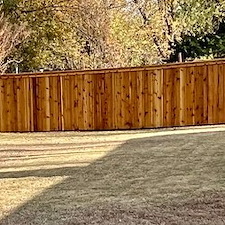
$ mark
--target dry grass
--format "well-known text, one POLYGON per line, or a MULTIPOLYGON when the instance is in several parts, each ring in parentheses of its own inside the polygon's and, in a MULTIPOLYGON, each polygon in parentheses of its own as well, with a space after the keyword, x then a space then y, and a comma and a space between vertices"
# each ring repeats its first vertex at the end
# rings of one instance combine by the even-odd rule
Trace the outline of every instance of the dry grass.
POLYGON ((225 138, 224 140, 225 130, 223 126, 215 127, 191 129, 165 130, 121 132, 100 132, 78 133, 74 132, 62 133, 14 134, 0 134, 0 224, 4 225, 41 224, 51 225, 56 224, 201 224, 225 224, 225 138))

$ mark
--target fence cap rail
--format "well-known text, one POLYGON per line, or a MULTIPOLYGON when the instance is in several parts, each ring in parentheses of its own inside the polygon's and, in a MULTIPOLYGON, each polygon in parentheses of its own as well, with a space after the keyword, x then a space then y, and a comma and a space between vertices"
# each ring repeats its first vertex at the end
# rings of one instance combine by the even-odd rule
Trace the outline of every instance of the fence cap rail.
POLYGON ((189 62, 177 63, 173 63, 161 64, 145 66, 137 67, 128 67, 112 68, 96 69, 92 70, 88 69, 84 70, 71 70, 55 71, 33 72, 23 72, 18 74, 16 73, 8 73, 0 75, 0 78, 6 79, 9 78, 40 77, 45 77, 49 76, 53 77, 58 76, 79 75, 100 74, 110 73, 127 72, 134 72, 143 71, 164 69, 169 69, 173 68, 176 69, 181 68, 201 66, 206 65, 225 64, 225 58, 219 58, 221 59, 207 60, 198 60, 189 62))

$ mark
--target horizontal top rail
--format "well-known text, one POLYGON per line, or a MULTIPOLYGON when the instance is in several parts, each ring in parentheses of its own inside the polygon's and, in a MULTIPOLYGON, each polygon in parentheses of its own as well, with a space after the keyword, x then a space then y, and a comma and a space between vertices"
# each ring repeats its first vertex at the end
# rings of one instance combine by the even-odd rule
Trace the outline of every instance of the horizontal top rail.
POLYGON ((170 63, 166 64, 154 65, 138 67, 133 67, 113 68, 102 69, 88 70, 74 70, 54 71, 34 72, 25 72, 17 74, 15 73, 8 73, 0 75, 1 78, 5 79, 9 78, 40 77, 44 77, 49 76, 54 77, 61 76, 78 75, 99 74, 114 73, 123 72, 146 71, 150 70, 171 69, 191 67, 201 66, 206 65, 225 64, 225 58, 221 58, 223 59, 207 60, 195 61, 179 63, 170 63))

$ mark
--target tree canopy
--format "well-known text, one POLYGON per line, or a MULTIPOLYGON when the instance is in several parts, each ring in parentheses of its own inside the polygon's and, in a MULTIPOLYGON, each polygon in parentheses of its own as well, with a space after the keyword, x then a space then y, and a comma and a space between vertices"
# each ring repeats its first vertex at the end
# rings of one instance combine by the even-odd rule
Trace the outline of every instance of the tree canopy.
MULTIPOLYGON (((31 0, 2 0, 0 3, 3 17, 8 18, 8 22, 13 26, 25 26, 26 31, 30 37, 24 38, 14 50, 9 52, 5 58, 9 58, 15 61, 20 61, 19 66, 21 71, 36 71, 42 68, 46 70, 56 70, 94 68, 102 68, 128 66, 137 66, 155 63, 162 63, 170 61, 177 61, 178 52, 182 52, 186 60, 193 60, 197 58, 210 58, 223 57, 225 50, 224 44, 225 40, 224 35, 224 15, 225 1, 221 0, 191 0, 187 1, 183 0, 31 0)), ((14 71, 13 64, 9 64, 8 70, 14 71)))

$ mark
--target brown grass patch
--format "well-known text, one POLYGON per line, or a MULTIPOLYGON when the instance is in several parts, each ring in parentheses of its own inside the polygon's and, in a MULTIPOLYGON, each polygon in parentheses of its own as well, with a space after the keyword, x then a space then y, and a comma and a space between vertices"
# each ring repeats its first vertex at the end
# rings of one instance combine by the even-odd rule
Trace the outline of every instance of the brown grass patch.
POLYGON ((225 151, 225 131, 217 132, 213 132, 189 134, 170 131, 167 136, 164 131, 163 135, 145 131, 141 132, 77 133, 48 133, 11 135, 7 134, 0 136, 0 224, 8 225, 37 224, 169 224, 225 224, 225 151))

